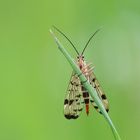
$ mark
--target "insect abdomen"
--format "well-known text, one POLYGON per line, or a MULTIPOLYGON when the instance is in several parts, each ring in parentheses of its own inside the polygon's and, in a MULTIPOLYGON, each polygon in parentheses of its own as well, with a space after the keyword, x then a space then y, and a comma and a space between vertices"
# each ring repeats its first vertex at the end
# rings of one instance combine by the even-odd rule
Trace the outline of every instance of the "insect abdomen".
POLYGON ((86 109, 86 113, 88 116, 89 112, 89 94, 83 86, 82 85, 82 89, 84 101, 86 109))

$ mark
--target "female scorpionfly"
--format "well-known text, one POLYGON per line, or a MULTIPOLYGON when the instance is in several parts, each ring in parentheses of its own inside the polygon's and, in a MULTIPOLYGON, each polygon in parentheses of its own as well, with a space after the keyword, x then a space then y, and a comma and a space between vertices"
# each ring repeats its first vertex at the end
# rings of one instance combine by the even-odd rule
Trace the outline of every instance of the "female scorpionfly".
MULTIPOLYGON (((94 101, 94 100, 83 86, 83 85, 80 81, 79 77, 78 76, 75 72, 72 72, 72 74, 68 87, 64 102, 64 116, 68 119, 77 119, 82 111, 83 109, 84 103, 87 116, 89 113, 89 103, 91 103, 96 110, 100 113, 102 114, 100 110, 94 101)), ((91 40, 99 30, 99 29, 90 37, 83 50, 81 54, 78 51, 68 37, 57 28, 54 26, 53 26, 56 30, 66 38, 72 46, 76 52, 78 56, 77 57, 76 63, 77 63, 80 69, 90 83, 96 91, 104 106, 107 112, 109 111, 109 107, 107 98, 99 84, 93 71, 93 67, 91 67, 91 63, 89 63, 87 64, 85 60, 83 55, 88 45, 91 40)))

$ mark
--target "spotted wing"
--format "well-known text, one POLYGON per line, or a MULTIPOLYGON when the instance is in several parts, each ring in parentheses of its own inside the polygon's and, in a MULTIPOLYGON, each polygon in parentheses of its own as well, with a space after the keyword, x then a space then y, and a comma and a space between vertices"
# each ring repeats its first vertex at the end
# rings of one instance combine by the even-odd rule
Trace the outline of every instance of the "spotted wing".
MULTIPOLYGON (((107 112, 109 111, 109 106, 107 98, 105 94, 99 84, 99 83, 96 78, 93 72, 89 77, 91 85, 93 86, 97 93, 99 98, 100 98, 107 112)), ((97 111, 102 114, 100 110, 94 101, 95 100, 90 97, 90 100, 92 104, 97 111)))
POLYGON ((83 108, 83 98, 81 88, 81 83, 78 76, 73 72, 71 78, 67 91, 67 93, 65 97, 64 104, 64 114, 67 119, 77 119, 79 116, 83 108))

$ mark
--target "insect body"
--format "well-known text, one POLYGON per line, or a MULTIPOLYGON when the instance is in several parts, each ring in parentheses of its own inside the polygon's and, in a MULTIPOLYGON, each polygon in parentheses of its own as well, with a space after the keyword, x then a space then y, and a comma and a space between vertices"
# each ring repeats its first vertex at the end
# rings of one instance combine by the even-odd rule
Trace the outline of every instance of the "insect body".
MULTIPOLYGON (((72 72, 72 74, 65 98, 64 103, 64 116, 68 119, 77 119, 82 111, 84 106, 85 106, 85 110, 87 115, 89 114, 89 103, 91 103, 96 110, 100 113, 102 114, 98 107, 94 101, 94 99, 90 96, 88 92, 84 87, 79 78, 79 74, 78 76, 75 72, 72 72)), ((57 31, 61 33, 71 44, 77 53, 78 55, 77 60, 76 62, 82 72, 85 76, 89 82, 93 87, 96 91, 104 106, 107 112, 109 111, 108 101, 107 100, 106 96, 100 86, 97 80, 93 71, 93 67, 91 67, 91 63, 88 63, 88 64, 85 62, 83 54, 90 41, 93 37, 99 30, 96 31, 90 38, 86 44, 81 54, 79 54, 79 53, 73 44, 60 30, 55 27, 54 27, 57 31)))

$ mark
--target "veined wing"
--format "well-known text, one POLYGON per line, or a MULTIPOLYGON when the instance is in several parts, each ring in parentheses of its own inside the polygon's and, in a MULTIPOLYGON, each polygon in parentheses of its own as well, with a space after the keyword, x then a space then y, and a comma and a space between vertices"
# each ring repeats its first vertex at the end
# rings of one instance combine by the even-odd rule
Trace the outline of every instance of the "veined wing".
POLYGON ((74 119, 78 118, 83 108, 83 102, 84 104, 83 100, 81 88, 81 83, 78 76, 73 72, 71 77, 70 82, 68 87, 66 96, 64 102, 64 114, 67 119, 74 119))
MULTIPOLYGON (((91 85, 93 86, 97 93, 99 98, 100 98, 107 112, 109 111, 109 106, 107 98, 105 94, 99 84, 99 83, 96 78, 93 72, 92 71, 92 75, 91 73, 89 77, 91 85)), ((92 104, 97 111, 102 114, 100 110, 94 101, 95 100, 90 97, 90 100, 92 104)))

